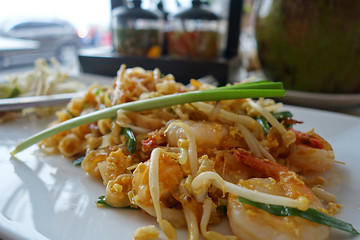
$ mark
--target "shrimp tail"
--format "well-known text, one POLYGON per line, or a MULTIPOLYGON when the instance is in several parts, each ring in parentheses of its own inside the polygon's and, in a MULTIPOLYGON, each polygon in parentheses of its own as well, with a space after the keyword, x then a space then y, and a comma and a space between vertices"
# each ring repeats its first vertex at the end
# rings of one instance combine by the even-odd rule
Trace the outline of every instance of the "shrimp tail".
POLYGON ((296 137, 296 144, 301 144, 309 147, 312 148, 318 149, 333 150, 330 144, 320 136, 317 134, 313 132, 304 133, 293 129, 290 130, 295 133, 296 137))
POLYGON ((155 131, 148 133, 148 138, 143 140, 142 143, 142 151, 146 152, 150 152, 157 147, 166 145, 166 142, 164 134, 159 132, 160 131, 155 131))
POLYGON ((280 178, 280 173, 282 172, 286 172, 290 171, 288 168, 277 163, 269 160, 267 159, 257 157, 251 154, 250 152, 240 148, 238 148, 234 150, 234 154, 237 159, 242 163, 248 166, 258 172, 268 177, 274 178, 277 182, 280 178))
POLYGON ((317 206, 322 206, 319 200, 313 193, 311 189, 307 187, 305 183, 301 180, 297 174, 286 167, 274 162, 267 159, 261 158, 254 156, 249 152, 243 149, 239 148, 234 150, 234 154, 237 159, 241 162, 258 172, 268 177, 275 179, 282 187, 285 191, 289 197, 294 198, 301 196, 308 198, 311 202, 316 203, 317 206))

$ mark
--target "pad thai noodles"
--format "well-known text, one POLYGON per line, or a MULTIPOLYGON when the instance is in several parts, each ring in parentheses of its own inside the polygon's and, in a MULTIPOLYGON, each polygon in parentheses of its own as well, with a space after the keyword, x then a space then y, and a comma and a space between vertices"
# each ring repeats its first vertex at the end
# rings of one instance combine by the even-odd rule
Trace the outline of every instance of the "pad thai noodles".
MULTIPOLYGON (((161 230, 169 239, 177 239, 177 229, 188 228, 188 239, 199 239, 201 236, 206 239, 328 239, 330 232, 329 226, 296 215, 278 216, 251 203, 257 203, 265 207, 280 206, 285 207, 301 213, 311 209, 326 216, 333 216, 341 209, 334 195, 325 191, 322 187, 325 180, 321 177, 306 178, 306 173, 320 173, 330 170, 335 161, 332 146, 314 131, 300 132, 292 127, 301 122, 292 118, 291 112, 281 111, 282 104, 270 99, 241 99, 212 102, 197 102, 139 112, 119 110, 116 117, 103 119, 67 130, 43 140, 39 145, 41 150, 48 154, 60 154, 75 161, 90 176, 103 182, 105 187, 104 196, 99 196, 98 206, 126 207, 137 208, 155 217, 158 224, 158 228, 153 225, 141 227, 134 232, 134 239, 148 239, 158 237, 161 230), (226 236, 211 230, 211 225, 219 223, 224 216, 228 218, 233 234, 226 236)), ((188 87, 176 81, 172 75, 164 75, 157 69, 150 71, 139 67, 127 68, 122 65, 112 85, 108 87, 96 85, 91 86, 83 98, 74 98, 66 108, 58 112, 56 124, 75 117, 119 104, 171 94, 214 88, 215 87, 192 79, 188 87)))

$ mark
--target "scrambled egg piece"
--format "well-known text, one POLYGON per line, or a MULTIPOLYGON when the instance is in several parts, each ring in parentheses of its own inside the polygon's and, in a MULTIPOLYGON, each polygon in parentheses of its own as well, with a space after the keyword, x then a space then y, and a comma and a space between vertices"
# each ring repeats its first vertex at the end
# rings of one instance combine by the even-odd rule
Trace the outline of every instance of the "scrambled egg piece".
POLYGON ((153 225, 148 225, 150 226, 141 227, 136 230, 133 235, 133 239, 136 240, 147 240, 158 239, 159 235, 159 232, 157 228, 153 225))

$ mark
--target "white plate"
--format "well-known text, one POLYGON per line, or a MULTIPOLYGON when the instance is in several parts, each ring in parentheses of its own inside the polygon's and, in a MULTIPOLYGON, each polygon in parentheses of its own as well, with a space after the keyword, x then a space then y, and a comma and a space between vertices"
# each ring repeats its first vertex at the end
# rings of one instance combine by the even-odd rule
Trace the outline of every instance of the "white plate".
POLYGON ((280 102, 281 101, 288 104, 302 106, 306 107, 317 108, 327 110, 338 110, 346 108, 351 108, 356 106, 360 106, 360 94, 332 94, 318 93, 306 92, 290 90, 286 90, 286 97, 280 98, 280 102))
MULTIPOLYGON (((20 119, 21 120, 0 125, 1 138, 0 143, 0 239, 93 239, 131 239, 133 231, 139 227, 156 223, 155 219, 137 210, 106 208, 97 208, 95 202, 98 196, 103 195, 105 188, 102 183, 89 177, 78 167, 74 167, 71 161, 59 156, 47 157, 41 156, 38 151, 38 147, 34 146, 17 155, 17 159, 10 159, 10 152, 18 141, 44 128, 50 119, 32 119, 28 120, 20 119)), ((296 127, 301 130, 309 130, 313 128, 333 145, 337 160, 346 162, 346 166, 336 165, 331 172, 331 176, 327 188, 338 197, 338 202, 344 206, 337 217, 351 223, 360 231, 360 212, 359 208, 360 190, 359 186, 360 180, 359 148, 360 138, 360 118, 322 111, 286 106, 294 115, 295 119, 304 121, 303 125, 296 127)), ((360 236, 353 236, 333 229, 331 233, 331 239, 360 239, 360 236)), ((231 233, 225 219, 220 226, 215 226, 215 230, 225 233, 231 233)), ((180 230, 178 234, 178 239, 187 239, 187 230, 180 230)))

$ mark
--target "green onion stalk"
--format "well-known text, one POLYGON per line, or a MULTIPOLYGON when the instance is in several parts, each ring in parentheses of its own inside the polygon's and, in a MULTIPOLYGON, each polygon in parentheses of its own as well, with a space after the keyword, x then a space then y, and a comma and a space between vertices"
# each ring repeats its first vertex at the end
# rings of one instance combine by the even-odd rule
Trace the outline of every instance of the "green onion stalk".
POLYGON ((20 142, 10 154, 14 155, 41 141, 54 135, 69 129, 103 119, 116 117, 117 111, 121 109, 137 112, 149 110, 194 102, 215 101, 246 98, 275 97, 281 97, 285 95, 282 83, 278 82, 273 82, 262 81, 258 82, 240 84, 199 91, 194 91, 183 93, 172 94, 148 99, 140 100, 124 103, 103 109, 84 115, 70 119, 52 127, 44 130, 20 142))
POLYGON ((242 197, 238 196, 238 200, 243 203, 256 207, 277 216, 296 216, 301 217, 310 221, 329 226, 350 233, 359 235, 359 233, 351 224, 335 218, 325 214, 319 211, 312 208, 308 208, 307 210, 303 211, 299 210, 296 208, 289 207, 269 204, 259 202, 255 202, 242 197))

